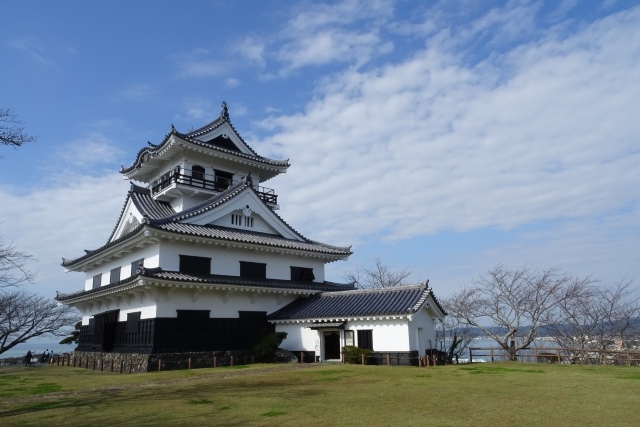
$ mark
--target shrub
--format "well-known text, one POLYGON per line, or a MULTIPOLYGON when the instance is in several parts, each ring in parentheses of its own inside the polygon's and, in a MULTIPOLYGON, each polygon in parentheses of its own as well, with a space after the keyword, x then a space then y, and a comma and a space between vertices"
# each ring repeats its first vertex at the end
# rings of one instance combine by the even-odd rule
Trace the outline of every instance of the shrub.
POLYGON ((287 332, 273 332, 266 335, 255 345, 253 349, 253 353, 257 361, 262 362, 273 362, 276 352, 278 348, 282 342, 287 336, 287 332))
POLYGON ((362 355, 366 356, 365 357, 365 364, 369 364, 369 357, 372 352, 370 349, 361 348, 356 346, 344 346, 342 349, 342 354, 343 352, 345 362, 352 364, 362 364, 362 355))

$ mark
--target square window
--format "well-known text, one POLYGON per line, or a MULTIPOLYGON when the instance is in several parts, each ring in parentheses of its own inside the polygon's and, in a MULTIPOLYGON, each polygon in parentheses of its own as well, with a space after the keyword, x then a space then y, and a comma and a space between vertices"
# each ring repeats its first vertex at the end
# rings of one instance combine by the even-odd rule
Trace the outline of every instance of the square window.
POLYGON ((98 274, 93 276, 93 284, 92 288, 95 289, 100 288, 101 284, 102 274, 98 274))

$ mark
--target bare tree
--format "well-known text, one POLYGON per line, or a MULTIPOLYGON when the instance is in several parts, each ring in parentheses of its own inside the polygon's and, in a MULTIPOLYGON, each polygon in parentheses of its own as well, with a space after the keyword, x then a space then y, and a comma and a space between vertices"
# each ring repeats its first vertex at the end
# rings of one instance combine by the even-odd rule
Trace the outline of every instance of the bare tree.
POLYGON ((615 286, 594 288, 590 291, 562 302, 559 307, 559 313, 554 322, 550 324, 558 344, 566 348, 585 349, 598 349, 605 350, 617 340, 620 347, 627 348, 630 341, 637 333, 637 329, 640 324, 640 299, 631 281, 620 281, 615 286))
POLYGON ((368 267, 358 266, 356 270, 345 272, 345 280, 355 284, 356 287, 361 289, 384 288, 405 286, 408 285, 406 279, 413 273, 406 269, 402 269, 394 271, 385 264, 378 257, 374 257, 373 267, 368 267))
POLYGON ((31 255, 19 251, 11 244, 5 245, 0 236, 0 289, 30 283, 34 280, 35 274, 26 267, 26 263, 34 260, 31 255))
POLYGON ((451 298, 452 302, 448 313, 458 316, 470 325, 476 327, 489 337, 497 342, 499 346, 508 352, 510 360, 515 360, 517 351, 528 347, 535 340, 539 328, 548 324, 563 302, 580 297, 584 293, 591 292, 594 281, 589 277, 575 277, 554 268, 538 272, 527 267, 511 270, 498 265, 470 285, 454 293, 451 298))
POLYGON ((22 146, 25 143, 35 141, 37 138, 24 133, 24 128, 21 121, 20 121, 15 113, 10 109, 4 108, 0 108, 0 144, 11 146, 15 148, 22 146))
POLYGON ((448 363, 453 363, 464 353, 471 343, 479 334, 477 328, 472 326, 452 310, 453 300, 450 298, 441 298, 440 303, 448 314, 443 320, 436 325, 436 340, 438 344, 438 349, 446 354, 448 363))
POLYGON ((0 354, 32 338, 45 335, 62 336, 68 335, 69 331, 65 330, 65 326, 72 325, 78 321, 79 316, 76 310, 67 306, 59 305, 52 299, 26 292, 22 290, 13 289, 0 291, 0 354))

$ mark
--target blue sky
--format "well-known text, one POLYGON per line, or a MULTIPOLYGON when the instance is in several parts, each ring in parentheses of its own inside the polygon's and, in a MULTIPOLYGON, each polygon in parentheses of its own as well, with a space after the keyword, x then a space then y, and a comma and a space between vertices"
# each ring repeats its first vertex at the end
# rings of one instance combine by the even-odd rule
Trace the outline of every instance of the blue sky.
POLYGON ((9 1, 2 3, 5 21, 0 29, 0 107, 11 108, 40 139, 17 150, 0 147, 0 237, 39 259, 32 269, 40 271, 34 289, 48 295, 82 289, 82 276, 63 272, 61 257, 74 258, 105 243, 116 222, 129 185, 118 173, 148 141, 159 143, 173 124, 183 132, 217 118, 222 100, 227 101, 234 126, 257 152, 271 158, 290 158, 289 172, 266 183, 279 194, 280 216, 307 237, 335 245, 354 245, 351 260, 327 265, 328 280, 342 281, 344 270, 370 264, 375 255, 394 268, 410 269, 415 282, 427 280, 443 296, 499 263, 513 267, 558 268, 611 283, 623 279, 640 280, 640 119, 640 8, 631 1, 348 1, 314 2, 272 1, 152 1, 93 2, 9 1))

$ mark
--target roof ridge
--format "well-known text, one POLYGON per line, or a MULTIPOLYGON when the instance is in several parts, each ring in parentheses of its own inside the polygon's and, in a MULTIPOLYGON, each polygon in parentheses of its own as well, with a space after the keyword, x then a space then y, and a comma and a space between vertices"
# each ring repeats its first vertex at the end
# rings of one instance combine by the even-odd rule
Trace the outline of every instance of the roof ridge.
POLYGON ((340 294, 350 293, 351 294, 355 294, 378 293, 397 292, 417 289, 422 288, 429 289, 427 284, 419 284, 415 285, 395 286, 391 287, 369 288, 365 288, 355 289, 351 290, 339 291, 340 294))

